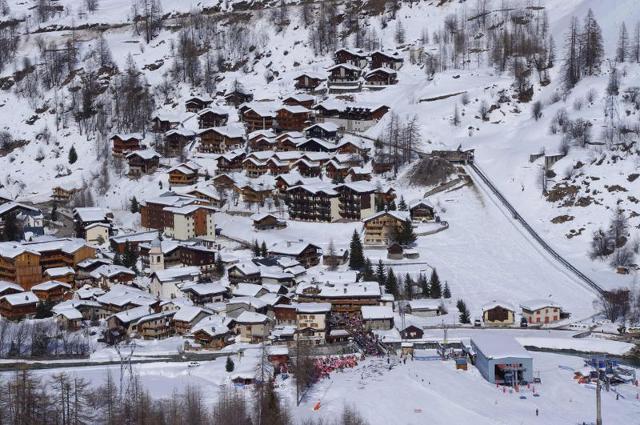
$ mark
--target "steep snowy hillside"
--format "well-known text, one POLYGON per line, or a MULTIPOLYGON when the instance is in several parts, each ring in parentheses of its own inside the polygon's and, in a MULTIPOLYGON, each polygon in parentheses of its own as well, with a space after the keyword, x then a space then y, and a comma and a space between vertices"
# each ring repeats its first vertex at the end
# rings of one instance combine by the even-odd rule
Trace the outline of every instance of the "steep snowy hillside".
MULTIPOLYGON (((599 74, 583 79, 565 96, 560 75, 566 34, 572 15, 582 21, 591 8, 603 32, 606 59, 614 57, 620 23, 624 21, 631 32, 640 15, 636 0, 487 1, 486 13, 478 14, 475 2, 387 2, 387 9, 399 3, 396 13, 379 14, 378 2, 366 2, 361 11, 365 42, 374 48, 399 49, 406 62, 398 74, 398 84, 381 90, 347 94, 352 100, 389 105, 391 113, 365 132, 365 143, 383 136, 393 115, 407 121, 416 116, 422 141, 417 150, 474 148, 476 162, 529 222, 548 242, 601 285, 608 288, 632 284, 638 274, 620 275, 609 265, 610 259, 593 261, 589 256, 592 233, 601 227, 606 229, 615 208, 620 207, 629 218, 629 240, 636 238, 640 227, 640 179, 635 179, 640 163, 637 147, 595 145, 575 146, 547 172, 547 189, 553 194, 562 183, 576 188, 571 198, 542 195, 542 158, 530 163, 530 155, 561 150, 562 133, 552 134, 550 128, 563 108, 570 120, 582 119, 590 122, 593 142, 600 142, 604 121, 605 93, 611 67, 605 61, 599 74), (545 12, 555 44, 556 59, 543 86, 534 70, 528 78, 534 89, 526 103, 516 100, 513 72, 489 65, 482 45, 489 31, 478 30, 469 38, 477 40, 477 46, 467 46, 459 66, 438 65, 431 76, 425 71, 432 66, 424 58, 446 58, 454 54, 453 43, 443 51, 441 39, 453 15, 459 28, 471 28, 484 15, 487 29, 523 19, 543 23, 545 12), (539 100, 543 111, 538 121, 532 117, 531 107, 539 100), (414 64, 410 57, 420 51, 424 53, 414 64), (486 119, 481 118, 481 106, 487 105, 486 119), (460 123, 451 124, 457 109, 460 123)), ((130 0, 99 1, 97 11, 83 14, 84 0, 53 2, 63 10, 38 23, 34 1, 9 2, 10 15, 29 24, 17 26, 20 37, 17 53, 4 67, 0 100, 0 128, 8 132, 17 147, 0 158, 0 167, 5 171, 0 186, 16 198, 38 202, 48 200, 54 187, 89 188, 97 205, 112 207, 122 227, 136 229, 138 217, 127 212, 131 196, 141 201, 169 188, 165 172, 130 180, 124 173, 126 167, 110 157, 109 135, 121 130, 106 121, 104 134, 82 128, 76 121, 83 77, 96 61, 87 55, 105 42, 120 72, 127 69, 130 55, 156 97, 154 109, 184 114, 183 102, 189 95, 209 93, 214 96, 238 81, 259 100, 272 100, 294 92, 294 79, 301 71, 322 72, 333 63, 333 48, 319 53, 311 43, 318 28, 304 23, 305 6, 295 5, 229 13, 231 2, 163 1, 164 27, 148 44, 133 28, 130 0), (204 8, 216 24, 199 34, 212 53, 198 52, 201 70, 216 65, 210 76, 215 88, 195 87, 190 82, 170 80, 168 76, 178 56, 179 31, 204 8), (44 46, 62 49, 68 39, 78 48, 72 71, 51 89, 39 84, 42 71, 20 73, 28 63, 48 66, 41 55, 44 46), (67 158, 73 145, 80 159, 71 165, 67 158), (89 26, 103 23, 101 32, 89 26)), ((532 297, 555 296, 580 318, 590 316, 595 295, 533 245, 477 180, 474 187, 436 197, 441 205, 452 205, 450 214, 442 213, 452 226, 451 231, 419 239, 424 258, 444 272, 456 295, 472 300, 475 312, 489 298, 507 296, 515 302, 532 297)), ((629 125, 638 123, 638 110, 622 100, 624 92, 639 83, 640 65, 627 62, 616 65, 620 79, 619 114, 629 125)), ((337 5, 341 34, 350 34, 336 44, 353 47, 359 34, 348 29, 357 18, 344 11, 355 1, 337 5)), ((394 185, 407 200, 420 198, 427 189, 394 185)), ((97 98, 122 96, 113 86, 117 75, 102 73, 103 83, 113 85, 97 98)), ((195 158, 213 173, 215 168, 212 157, 195 158)), ((185 128, 196 131, 198 122, 192 119, 183 123, 185 128)), ((334 236, 337 243, 348 244, 348 234, 334 236)), ((161 160, 166 167, 179 163, 178 158, 161 160)), ((198 21, 187 24, 191 32, 198 28, 198 21)), ((148 145, 156 142, 150 133, 145 134, 148 145)), ((113 109, 114 102, 103 102, 102 108, 113 109)), ((635 142, 638 135, 630 132, 628 142, 635 142)), ((229 121, 239 122, 237 113, 229 121)), ((195 157, 195 149, 185 155, 195 157)))

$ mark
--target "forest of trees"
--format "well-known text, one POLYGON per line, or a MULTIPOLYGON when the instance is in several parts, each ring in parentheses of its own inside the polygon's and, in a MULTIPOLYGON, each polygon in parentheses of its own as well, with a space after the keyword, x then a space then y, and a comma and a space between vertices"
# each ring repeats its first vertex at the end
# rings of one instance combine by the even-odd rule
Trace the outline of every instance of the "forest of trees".
POLYGON ((231 387, 222 389, 216 401, 210 404, 205 400, 212 395, 204 393, 199 387, 189 385, 181 392, 174 392, 161 399, 153 399, 143 385, 138 375, 125 375, 126 379, 116 379, 109 371, 102 385, 92 386, 87 380, 65 372, 52 374, 46 379, 38 376, 25 369, 6 376, 0 383, 0 416, 4 425, 83 425, 87 424, 104 425, 180 425, 184 424, 201 425, 363 425, 367 423, 357 411, 347 405, 335 420, 323 419, 294 420, 289 407, 280 398, 271 381, 257 386, 252 395, 231 387))

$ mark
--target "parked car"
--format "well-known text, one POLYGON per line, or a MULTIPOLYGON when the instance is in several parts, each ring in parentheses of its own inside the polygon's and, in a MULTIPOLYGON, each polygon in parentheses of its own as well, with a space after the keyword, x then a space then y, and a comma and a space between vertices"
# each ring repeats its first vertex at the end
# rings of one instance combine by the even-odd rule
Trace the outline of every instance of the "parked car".
POLYGON ((198 367, 200 366, 200 363, 196 361, 191 361, 188 365, 189 368, 198 367))
POLYGON ((523 317, 520 321, 520 327, 522 328, 526 328, 528 327, 528 323, 527 319, 523 317))

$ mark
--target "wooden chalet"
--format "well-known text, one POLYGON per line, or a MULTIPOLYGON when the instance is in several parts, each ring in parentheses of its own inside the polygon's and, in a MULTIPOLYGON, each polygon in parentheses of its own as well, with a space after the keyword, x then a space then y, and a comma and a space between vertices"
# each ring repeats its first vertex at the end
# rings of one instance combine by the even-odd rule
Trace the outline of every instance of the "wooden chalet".
POLYGON ((334 59, 336 64, 349 64, 357 67, 362 68, 366 67, 368 63, 368 59, 367 54, 360 50, 354 50, 345 48, 341 48, 336 51, 334 55, 334 59))
POLYGON ((200 140, 199 151, 209 153, 225 153, 229 151, 243 147, 245 140, 245 134, 243 129, 238 126, 226 126, 222 127, 216 127, 204 129, 199 131, 200 140))
POLYGON ((371 181, 372 177, 370 170, 360 167, 351 167, 347 175, 347 180, 352 182, 363 181, 371 181))
POLYGON ((155 133, 165 133, 170 130, 178 126, 181 122, 181 118, 177 114, 165 113, 159 112, 152 117, 152 126, 151 130, 155 133))
POLYGON ((164 134, 164 147, 165 155, 171 157, 180 156, 187 145, 193 141, 196 135, 194 131, 183 128, 175 128, 168 131, 164 134))
POLYGON ((413 221, 432 221, 435 217, 435 209, 433 205, 428 202, 423 200, 424 201, 419 201, 412 204, 409 207, 410 216, 413 221))
POLYGON ((156 239, 159 235, 157 231, 148 231, 146 232, 142 232, 126 234, 114 236, 110 238, 110 245, 112 250, 120 255, 124 254, 127 246, 136 253, 140 253, 140 245, 150 243, 156 239))
POLYGON ((333 181, 344 181, 348 175, 349 171, 351 167, 346 164, 341 164, 336 161, 332 160, 324 166, 326 176, 333 181))
POLYGON ((315 138, 311 138, 303 142, 298 145, 298 150, 306 152, 337 152, 337 145, 328 141, 323 140, 315 138))
POLYGON ((273 128, 276 119, 277 113, 276 111, 270 103, 266 103, 262 104, 258 102, 254 102, 254 103, 246 107, 242 113, 242 118, 246 125, 249 132, 253 131, 273 128))
POLYGON ((402 339, 422 339, 424 334, 424 331, 420 328, 414 325, 409 325, 404 328, 405 329, 400 330, 400 334, 402 339))
POLYGON ((179 248, 180 262, 185 266, 195 266, 199 267, 203 278, 211 277, 214 274, 216 257, 215 251, 204 246, 198 245, 181 245, 179 248))
POLYGON ((399 52, 388 52, 376 51, 371 54, 371 69, 387 68, 391 70, 397 70, 401 68, 404 61, 399 52))
POLYGON ((290 169, 289 163, 281 160, 275 157, 270 157, 266 162, 267 167, 269 171, 269 173, 275 176, 282 174, 288 173, 290 169))
POLYGON ((283 105, 294 106, 301 106, 308 109, 312 108, 315 103, 315 97, 307 94, 293 94, 286 97, 283 101, 283 105))
POLYGON ((193 196, 199 199, 207 201, 209 206, 220 208, 223 206, 224 202, 217 193, 214 192, 213 188, 209 186, 203 187, 198 187, 191 190, 187 192, 187 195, 193 196))
POLYGON ((322 163, 315 161, 310 161, 304 158, 301 158, 292 165, 291 168, 293 170, 297 170, 302 176, 307 177, 317 177, 321 175, 322 169, 322 163))
POLYGON ((204 348, 215 350, 219 350, 232 343, 233 337, 233 333, 225 326, 214 326, 209 327, 203 327, 196 330, 192 334, 194 341, 204 348))
POLYGON ((249 203, 256 203, 261 204, 266 201, 266 199, 271 197, 273 193, 273 189, 270 187, 264 186, 260 184, 255 185, 251 184, 246 184, 238 186, 234 184, 233 190, 241 196, 243 201, 249 203))
POLYGON ((335 123, 331 122, 323 122, 321 123, 316 123, 304 129, 304 133, 306 137, 311 138, 317 138, 321 139, 334 140, 338 138, 338 127, 335 123))
POLYGON ((71 290, 71 284, 52 280, 38 284, 32 287, 31 291, 37 296, 40 301, 53 303, 55 304, 71 298, 73 294, 71 290))
POLYGON ((394 235, 402 229, 403 222, 409 218, 408 212, 402 211, 382 211, 364 219, 364 244, 369 245, 383 245, 388 246, 392 241, 394 235))
POLYGON ((249 147, 252 152, 261 151, 272 151, 276 146, 276 140, 272 138, 269 138, 265 136, 261 136, 251 139, 249 142, 249 147))
POLYGON ((242 89, 237 86, 235 89, 229 92, 224 95, 225 102, 229 105, 233 105, 233 106, 237 107, 242 104, 253 101, 253 94, 242 89))
POLYGON ((268 165, 266 161, 262 161, 251 156, 249 156, 242 162, 243 168, 247 176, 252 177, 258 177, 268 173, 269 169, 268 165))
POLYGON ((200 129, 225 126, 227 123, 229 118, 229 114, 225 111, 218 108, 207 108, 198 112, 198 123, 200 129))
POLYGON ((252 217, 253 225, 254 229, 259 230, 269 230, 286 228, 287 224, 285 220, 279 220, 276 216, 272 214, 267 213, 265 214, 259 214, 252 217))
POLYGON ((121 156, 127 153, 138 150, 142 149, 141 143, 143 139, 142 135, 138 133, 133 133, 131 134, 116 134, 111 137, 112 145, 112 150, 113 154, 117 156, 121 156))
POLYGON ((57 186, 52 189, 52 194, 51 199, 54 201, 64 203, 69 202, 73 196, 80 189, 67 189, 57 186))
MULTIPOLYGON (((217 163, 216 173, 225 173, 230 172, 241 171, 243 167, 242 163, 246 157, 245 151, 240 150, 233 150, 219 156, 216 161, 217 163)), ((227 188, 231 188, 233 184, 233 180, 231 183, 227 188)))
POLYGON ((261 281, 260 270, 258 266, 252 262, 245 262, 232 265, 227 269, 227 273, 229 281, 232 285, 236 285, 239 283, 244 283, 259 284, 261 281))
POLYGON ((330 85, 342 84, 346 84, 350 85, 358 83, 361 75, 361 68, 353 65, 342 63, 343 64, 338 64, 328 68, 329 75, 328 80, 330 85))
POLYGON ((34 317, 36 313, 39 300, 37 296, 32 292, 21 292, 13 294, 7 295, 0 298, 0 315, 6 319, 11 320, 20 320, 26 318, 34 317))
POLYGON ((339 193, 335 191, 331 185, 298 185, 287 190, 285 199, 289 212, 289 217, 294 220, 331 222, 338 218, 337 216, 339 205, 339 193))
POLYGON ((199 167, 191 162, 186 163, 182 163, 176 166, 171 168, 168 173, 169 175, 169 184, 172 186, 188 185, 192 185, 197 182, 198 176, 199 167))
POLYGON ((305 107, 298 105, 285 105, 276 111, 276 128, 282 131, 301 131, 306 127, 307 127, 311 118, 311 111, 305 107))
POLYGON ((397 84, 397 75, 396 71, 388 68, 378 68, 373 70, 366 73, 364 77, 365 82, 367 86, 372 87, 380 86, 381 88, 385 86, 397 84))
MULTIPOLYGON (((227 174, 219 174, 212 178, 212 184, 216 189, 221 191, 228 190, 233 190, 235 186, 235 181, 232 177, 227 174)), ((240 171, 242 168, 242 163, 240 166, 240 171)))
POLYGON ((135 151, 126 155, 126 157, 129 169, 129 177, 138 177, 144 174, 152 174, 159 166, 160 155, 155 151, 151 149, 147 149, 145 150, 135 151))
POLYGON ((327 302, 331 304, 331 309, 332 313, 343 313, 348 315, 357 314, 359 315, 363 306, 378 306, 381 298, 381 291, 378 282, 362 281, 353 283, 339 282, 334 282, 330 285, 317 285, 311 284, 303 285, 299 285, 296 291, 299 303, 310 302, 327 302))
POLYGON ((270 256, 290 258, 294 259, 306 268, 312 267, 318 265, 320 262, 320 258, 322 255, 322 249, 316 245, 299 240, 294 242, 290 241, 279 242, 268 248, 268 253, 270 256))
POLYGON ((204 109, 209 107, 213 101, 213 100, 208 97, 200 96, 193 96, 185 101, 185 107, 188 112, 192 112, 196 113, 204 109))
POLYGON ((376 187, 370 183, 364 182, 353 182, 338 185, 334 188, 339 194, 339 213, 341 218, 349 220, 359 221, 372 215, 375 213, 375 199, 376 187))
POLYGON ((295 88, 299 90, 303 90, 311 92, 315 92, 319 87, 322 83, 326 81, 326 76, 323 74, 312 72, 306 72, 301 74, 294 78, 295 82, 295 88))
POLYGON ((69 284, 72 286, 74 285, 76 273, 74 269, 70 267, 59 267, 45 270, 43 274, 43 280, 53 280, 69 284))

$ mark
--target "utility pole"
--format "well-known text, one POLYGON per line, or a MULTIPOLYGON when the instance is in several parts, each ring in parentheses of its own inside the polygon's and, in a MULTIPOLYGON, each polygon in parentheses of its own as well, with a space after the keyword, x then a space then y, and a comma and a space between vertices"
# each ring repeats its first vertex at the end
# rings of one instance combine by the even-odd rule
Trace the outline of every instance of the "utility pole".
POLYGON ((598 375, 597 379, 596 392, 596 425, 602 425, 601 404, 601 390, 600 371, 598 367, 597 371, 598 375))

